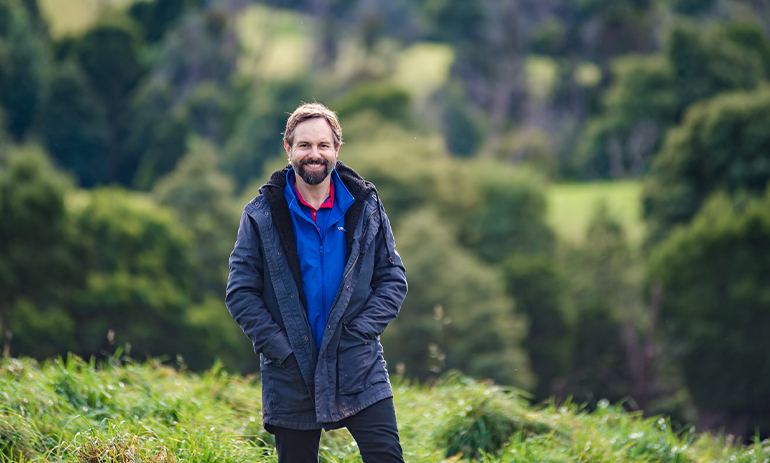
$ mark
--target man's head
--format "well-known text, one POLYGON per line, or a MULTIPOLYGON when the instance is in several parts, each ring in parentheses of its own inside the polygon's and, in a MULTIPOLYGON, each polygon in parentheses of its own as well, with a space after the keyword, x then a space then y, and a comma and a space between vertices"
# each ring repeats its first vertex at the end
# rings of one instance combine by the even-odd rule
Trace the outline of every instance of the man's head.
POLYGON ((300 105, 288 119, 284 136, 284 146, 291 164, 300 178, 310 185, 317 185, 323 182, 336 166, 336 159, 342 140, 341 129, 336 114, 321 104, 317 103, 300 105))
POLYGON ((318 103, 304 103, 297 108, 290 116, 287 122, 284 134, 284 143, 292 147, 294 143, 294 137, 297 126, 301 123, 310 119, 319 118, 324 119, 327 123, 332 131, 334 139, 334 145, 335 151, 338 151, 342 143, 342 133, 338 118, 335 112, 332 111, 322 104, 318 103))

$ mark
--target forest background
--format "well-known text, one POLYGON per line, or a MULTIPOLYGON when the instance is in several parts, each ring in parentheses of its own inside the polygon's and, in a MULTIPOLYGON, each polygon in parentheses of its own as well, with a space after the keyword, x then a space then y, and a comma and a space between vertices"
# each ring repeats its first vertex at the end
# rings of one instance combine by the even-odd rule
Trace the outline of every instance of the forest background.
POLYGON ((770 435, 770 276, 770 7, 768 0, 273 0, 0 0, 0 327, 4 356, 47 358, 68 353, 103 359, 119 348, 135 358, 158 357, 182 369, 205 370, 219 358, 230 371, 255 373, 259 361, 223 304, 228 262, 242 209, 272 170, 285 164, 280 138, 287 115, 302 101, 322 101, 340 114, 345 142, 339 157, 376 184, 394 227, 410 286, 401 314, 382 337, 391 373, 430 383, 450 369, 530 391, 533 403, 555 398, 595 406, 600 399, 737 435, 770 435))

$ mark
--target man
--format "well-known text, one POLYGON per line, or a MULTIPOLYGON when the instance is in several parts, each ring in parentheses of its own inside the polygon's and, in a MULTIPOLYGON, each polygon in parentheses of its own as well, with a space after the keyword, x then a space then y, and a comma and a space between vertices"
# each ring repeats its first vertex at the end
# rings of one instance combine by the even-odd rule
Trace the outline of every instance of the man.
POLYGON ((290 165, 273 173, 256 198, 245 207, 230 264, 226 301, 229 310, 260 355, 264 425, 275 437, 279 462, 317 462, 321 429, 347 427, 357 442, 364 462, 403 462, 390 384, 379 336, 396 317, 407 291, 404 266, 396 250, 391 228, 374 186, 337 159, 343 136, 336 114, 319 103, 301 105, 287 120, 283 141, 290 165))

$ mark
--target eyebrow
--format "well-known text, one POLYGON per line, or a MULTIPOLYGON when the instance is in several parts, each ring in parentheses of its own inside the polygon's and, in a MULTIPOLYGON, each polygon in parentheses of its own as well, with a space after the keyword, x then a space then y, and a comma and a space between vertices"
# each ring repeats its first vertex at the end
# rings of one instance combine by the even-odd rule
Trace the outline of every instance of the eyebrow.
MULTIPOLYGON (((332 145, 334 144, 333 139, 331 140, 325 140, 323 139, 316 142, 316 143, 320 144, 324 144, 324 143, 332 145)), ((294 144, 309 143, 313 143, 309 140, 305 139, 297 139, 294 144)))

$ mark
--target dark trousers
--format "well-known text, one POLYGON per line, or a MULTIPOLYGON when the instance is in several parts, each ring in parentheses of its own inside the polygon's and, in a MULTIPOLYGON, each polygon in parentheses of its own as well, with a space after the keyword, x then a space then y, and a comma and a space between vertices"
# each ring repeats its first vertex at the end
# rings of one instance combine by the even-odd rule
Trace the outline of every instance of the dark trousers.
MULTIPOLYGON (((364 463, 403 463, 402 449, 400 445, 395 412, 392 398, 388 398, 372 405, 354 415, 339 422, 342 427, 346 427, 354 438, 360 451, 364 463)), ((317 463, 321 430, 297 430, 272 426, 270 430, 274 432, 279 463, 317 463)))

